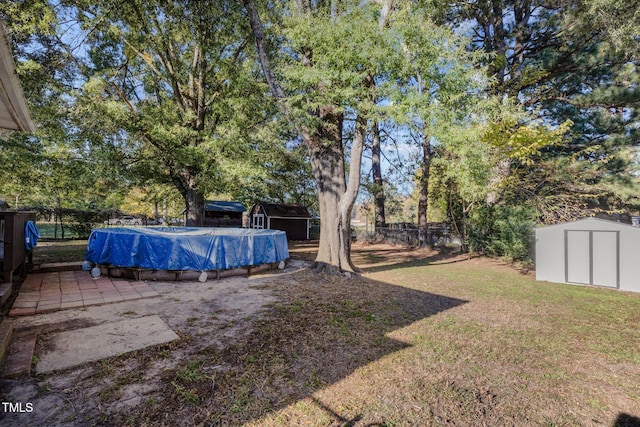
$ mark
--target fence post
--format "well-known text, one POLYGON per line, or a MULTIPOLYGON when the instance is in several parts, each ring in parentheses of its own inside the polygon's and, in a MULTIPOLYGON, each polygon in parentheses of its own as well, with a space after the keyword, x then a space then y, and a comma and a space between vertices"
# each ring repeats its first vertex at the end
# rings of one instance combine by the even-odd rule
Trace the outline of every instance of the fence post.
POLYGON ((419 247, 423 247, 427 246, 428 237, 427 228, 427 227, 422 226, 418 228, 418 245, 419 247))

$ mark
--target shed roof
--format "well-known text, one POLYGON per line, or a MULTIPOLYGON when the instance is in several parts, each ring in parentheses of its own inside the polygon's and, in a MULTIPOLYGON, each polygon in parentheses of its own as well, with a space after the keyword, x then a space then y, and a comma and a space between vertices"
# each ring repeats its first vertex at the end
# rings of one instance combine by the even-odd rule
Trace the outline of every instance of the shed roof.
POLYGON ((263 208, 266 215, 270 217, 293 218, 312 218, 308 211, 306 207, 298 205, 290 204, 263 203, 259 203, 263 208))
POLYGON ((17 75, 13 58, 8 39, 5 32, 4 27, 0 21, 0 128, 33 132, 35 128, 31 115, 28 109, 24 94, 17 75))
POLYGON ((536 227, 539 229, 564 228, 569 227, 573 224, 580 224, 596 226, 598 224, 606 225, 610 227, 615 226, 622 228, 633 230, 640 231, 640 228, 632 226, 631 224, 621 222, 598 218, 592 217, 588 217, 572 221, 544 226, 536 227))
POLYGON ((205 211, 230 212, 244 212, 247 210, 242 203, 233 201, 206 201, 205 206, 205 211))

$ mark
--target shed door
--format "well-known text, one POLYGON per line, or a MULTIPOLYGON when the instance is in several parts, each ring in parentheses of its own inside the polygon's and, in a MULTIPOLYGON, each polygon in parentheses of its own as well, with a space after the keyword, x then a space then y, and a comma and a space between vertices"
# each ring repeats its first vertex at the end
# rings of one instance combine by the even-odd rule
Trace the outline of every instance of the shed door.
POLYGON ((590 232, 588 231, 575 231, 571 230, 566 232, 566 282, 573 283, 590 284, 590 232))
POLYGON ((605 231, 593 231, 592 234, 592 284, 611 287, 618 287, 618 233, 613 231, 609 232, 605 231))
POLYGON ((265 224, 264 223, 264 218, 265 218, 264 214, 255 214, 254 213, 253 218, 252 228, 257 229, 264 229, 265 224))
POLYGON ((565 237, 566 282, 614 287, 618 287, 619 277, 619 237, 617 231, 597 231, 567 230, 565 237))

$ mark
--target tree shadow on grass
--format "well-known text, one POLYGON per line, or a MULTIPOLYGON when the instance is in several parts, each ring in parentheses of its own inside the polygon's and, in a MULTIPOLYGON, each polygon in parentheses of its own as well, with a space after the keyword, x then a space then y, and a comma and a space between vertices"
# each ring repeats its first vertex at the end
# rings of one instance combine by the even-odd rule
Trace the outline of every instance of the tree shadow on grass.
POLYGON ((624 413, 620 413, 617 418, 614 422, 613 427, 640 427, 640 418, 635 416, 624 413))
POLYGON ((311 396, 317 391, 346 378, 358 368, 410 346, 408 343, 389 338, 388 333, 460 305, 467 301, 406 288, 364 278, 350 279, 315 274, 304 271, 294 275, 293 280, 269 285, 280 299, 256 325, 248 336, 222 349, 212 348, 196 355, 190 363, 196 363, 200 371, 209 373, 187 381, 176 375, 179 369, 165 373, 162 403, 140 410, 140 419, 173 421, 178 425, 188 419, 190 424, 222 424, 237 425, 258 419, 308 397, 335 422, 350 425, 360 419, 344 417, 311 396), (184 390, 190 391, 196 405, 185 401, 184 390))
POLYGON ((443 251, 444 252, 434 251, 405 251, 399 252, 392 249, 372 249, 369 257, 376 257, 392 261, 379 264, 359 265, 360 270, 364 273, 373 273, 392 270, 399 268, 448 264, 456 263, 466 261, 470 258, 469 254, 456 252, 454 253, 443 251))
MULTIPOLYGON (((428 248, 415 248, 378 244, 358 244, 352 248, 352 260, 361 273, 372 273, 391 270, 406 267, 448 264, 466 261, 471 257, 468 253, 462 253, 458 250, 447 248, 434 249, 428 248)), ((289 247, 291 259, 303 260, 312 262, 316 255, 318 242, 289 242, 289 247)))

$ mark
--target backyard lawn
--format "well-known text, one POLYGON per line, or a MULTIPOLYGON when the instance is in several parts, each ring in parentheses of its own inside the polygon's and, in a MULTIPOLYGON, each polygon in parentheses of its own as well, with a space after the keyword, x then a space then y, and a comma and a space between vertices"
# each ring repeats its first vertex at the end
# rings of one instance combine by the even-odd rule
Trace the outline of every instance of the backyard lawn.
MULTIPOLYGON (((221 344, 219 330, 211 329, 196 333, 186 325, 176 332, 183 338, 177 343, 139 351, 93 364, 92 375, 81 374, 64 392, 85 420, 107 425, 313 425, 382 426, 425 425, 495 426, 584 425, 625 426, 640 422, 640 295, 589 287, 536 282, 531 274, 525 274, 501 261, 463 256, 444 256, 424 250, 412 251, 389 246, 356 244, 353 258, 362 271, 362 277, 348 278, 316 275, 306 270, 274 277, 259 286, 273 297, 265 312, 242 325, 243 332, 221 344), (132 407, 123 402, 125 388, 154 382, 152 387, 142 387, 145 395, 132 407), (173 365, 165 363, 178 353, 189 355, 173 365), (82 403, 92 399, 100 403, 85 411, 82 403)), ((293 259, 313 259, 314 245, 295 245, 290 249, 293 259)), ((36 378, 43 390, 56 383, 55 374, 36 378)))
POLYGON ((35 264, 41 264, 67 262, 83 261, 86 252, 87 244, 87 240, 59 240, 57 241, 39 241, 33 252, 33 260, 35 264))

